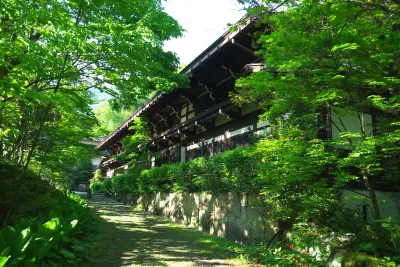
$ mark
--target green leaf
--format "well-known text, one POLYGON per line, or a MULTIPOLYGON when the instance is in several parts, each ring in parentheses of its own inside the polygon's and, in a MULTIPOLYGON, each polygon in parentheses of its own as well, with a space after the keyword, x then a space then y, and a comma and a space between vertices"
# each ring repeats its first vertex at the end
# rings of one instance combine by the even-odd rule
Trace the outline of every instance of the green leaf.
POLYGON ((7 226, 1 233, 4 239, 5 244, 8 245, 9 245, 15 242, 16 238, 16 230, 11 226, 7 226))
POLYGON ((75 255, 67 250, 63 249, 62 250, 61 248, 60 253, 66 257, 66 258, 75 259, 76 257, 75 255))
POLYGON ((54 231, 55 230, 60 226, 60 219, 58 218, 52 218, 51 220, 43 224, 43 227, 46 229, 54 231))
POLYGON ((31 231, 31 229, 29 228, 27 228, 23 230, 22 229, 21 234, 24 241, 26 239, 29 238, 31 231))
POLYGON ((71 221, 70 225, 71 223, 71 228, 73 228, 78 224, 79 220, 75 220, 71 221))
POLYGON ((337 52, 342 51, 340 52, 349 51, 357 50, 359 47, 359 45, 355 43, 344 43, 346 44, 336 45, 332 48, 332 52, 337 52))
POLYGON ((10 257, 11 256, 6 257, 4 256, 0 256, 0 267, 6 266, 5 265, 10 257))
POLYGON ((9 256, 10 255, 10 251, 11 249, 12 248, 8 247, 4 249, 3 249, 0 254, 0 256, 9 256))
POLYGON ((397 238, 400 238, 400 229, 397 229, 395 233, 396 233, 397 238))
POLYGON ((365 251, 372 252, 376 251, 376 246, 372 243, 360 243, 360 245, 359 245, 361 249, 365 251))
POLYGON ((85 246, 81 245, 75 245, 70 248, 72 248, 77 251, 84 251, 85 250, 85 246))

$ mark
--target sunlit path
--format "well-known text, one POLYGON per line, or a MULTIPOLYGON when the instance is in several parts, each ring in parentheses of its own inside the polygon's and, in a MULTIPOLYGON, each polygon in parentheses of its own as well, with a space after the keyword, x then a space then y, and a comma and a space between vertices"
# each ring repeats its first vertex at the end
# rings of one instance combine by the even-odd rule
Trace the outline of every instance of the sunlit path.
POLYGON ((90 263, 86 266, 246 266, 233 258, 238 256, 231 253, 216 251, 215 246, 212 241, 214 238, 194 230, 180 227, 172 224, 168 221, 162 218, 146 213, 133 211, 132 207, 126 206, 102 196, 95 195, 90 202, 90 207, 102 218, 96 227, 97 233, 93 241, 90 253, 90 263))

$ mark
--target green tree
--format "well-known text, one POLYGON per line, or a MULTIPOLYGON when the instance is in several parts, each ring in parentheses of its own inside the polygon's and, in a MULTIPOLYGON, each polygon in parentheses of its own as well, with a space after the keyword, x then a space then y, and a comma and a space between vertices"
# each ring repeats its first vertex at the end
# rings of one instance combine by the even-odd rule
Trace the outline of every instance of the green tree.
POLYGON ((0 128, 0 157, 28 166, 35 152, 46 147, 46 143, 64 142, 61 137, 76 143, 81 138, 88 135, 95 120, 89 105, 93 103, 91 89, 95 88, 112 96, 111 104, 114 109, 130 107, 155 90, 170 90, 185 83, 186 78, 174 72, 178 67, 178 60, 174 54, 162 50, 163 42, 171 38, 179 37, 182 30, 176 21, 164 12, 159 0, 139 1, 123 1, 99 0, 35 1, 7 0, 0 3, 0 128), (65 135, 58 132, 61 128, 73 133, 65 135), (65 123, 71 127, 67 130, 65 123))
MULTIPOLYGON (((399 21, 399 5, 391 1, 341 1, 337 0, 321 1, 306 0, 302 1, 264 0, 262 1, 238 1, 247 5, 251 14, 258 15, 264 30, 259 33, 257 43, 259 50, 258 54, 265 58, 265 63, 271 71, 256 73, 237 82, 237 91, 231 98, 239 105, 252 101, 258 101, 265 109, 264 119, 269 119, 279 134, 277 138, 287 141, 293 146, 293 150, 283 151, 285 155, 279 163, 284 172, 277 171, 264 174, 263 178, 276 186, 284 184, 293 185, 292 189, 299 188, 299 183, 305 186, 325 181, 325 186, 341 187, 352 180, 360 181, 368 192, 368 196, 375 215, 377 229, 379 230, 381 216, 375 192, 377 183, 385 179, 385 172, 382 164, 398 157, 400 137, 399 57, 398 50, 400 42, 399 21), (293 167, 290 163, 297 158, 299 171, 303 168, 302 157, 309 157, 308 153, 301 152, 293 154, 298 148, 303 151, 321 142, 328 154, 321 154, 321 161, 328 164, 315 173, 306 171, 306 176, 298 172, 298 182, 292 183, 294 176, 287 173, 293 167), (323 122, 328 113, 335 117, 331 126, 340 133, 340 138, 333 141, 316 141, 318 131, 325 129, 328 125, 323 122), (356 118, 358 130, 347 129, 344 119, 349 113, 356 118), (372 121, 373 133, 367 131, 366 113, 376 114, 377 121, 372 121), (308 175, 312 175, 313 179, 305 179, 308 175)), ((270 158, 266 161, 266 167, 276 160, 270 158)), ((290 194, 283 197, 287 202, 289 197, 294 195, 290 194)))
POLYGON ((123 141, 124 149, 124 154, 118 155, 118 159, 129 162, 129 171, 134 171, 134 172, 142 170, 148 168, 149 158, 156 154, 149 151, 147 143, 151 136, 150 131, 147 124, 145 120, 141 118, 136 118, 133 123, 133 124, 129 129, 135 133, 131 136, 127 136, 123 141))
POLYGON ((96 107, 94 112, 98 122, 97 126, 93 128, 93 136, 107 136, 116 129, 127 119, 131 116, 134 110, 133 109, 127 110, 123 110, 117 111, 112 109, 108 101, 103 101, 96 107))
POLYGON ((97 169, 93 174, 93 178, 89 181, 92 183, 96 183, 103 182, 104 178, 103 179, 102 173, 100 169, 97 169))

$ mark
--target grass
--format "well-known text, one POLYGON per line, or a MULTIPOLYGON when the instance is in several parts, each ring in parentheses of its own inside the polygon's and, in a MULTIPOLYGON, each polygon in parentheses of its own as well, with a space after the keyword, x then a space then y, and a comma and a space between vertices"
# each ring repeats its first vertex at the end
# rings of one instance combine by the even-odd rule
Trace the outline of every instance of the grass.
POLYGON ((195 229, 176 224, 164 218, 158 217, 148 213, 133 210, 131 206, 126 206, 100 196, 94 196, 89 202, 91 207, 98 216, 95 228, 97 231, 90 241, 91 247, 88 253, 89 260, 86 266, 94 266, 98 267, 105 266, 177 266, 249 266, 245 261, 240 259, 251 247, 240 245, 228 240, 200 232, 195 229))
POLYGON ((167 222, 168 227, 172 229, 176 229, 176 232, 188 239, 193 240, 194 244, 205 254, 217 255, 221 257, 230 258, 235 258, 241 261, 242 264, 247 264, 241 255, 246 254, 253 248, 251 246, 241 245, 226 239, 217 237, 197 230, 193 228, 186 227, 172 222, 167 222))

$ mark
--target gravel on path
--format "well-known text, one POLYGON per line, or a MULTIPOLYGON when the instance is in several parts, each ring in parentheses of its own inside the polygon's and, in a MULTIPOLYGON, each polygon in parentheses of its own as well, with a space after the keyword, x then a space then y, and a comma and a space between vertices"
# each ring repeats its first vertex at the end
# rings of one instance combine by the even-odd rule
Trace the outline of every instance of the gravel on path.
POLYGON ((127 206, 113 200, 100 195, 94 195, 89 201, 89 205, 100 218, 95 227, 96 232, 90 241, 89 260, 88 266, 100 267, 105 266, 181 266, 219 266, 223 267, 234 266, 248 266, 242 262, 235 259, 239 253, 232 251, 225 251, 220 247, 240 247, 235 243, 206 234, 193 229, 173 224, 169 220, 144 212, 134 211, 131 206, 127 206))

